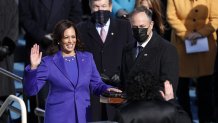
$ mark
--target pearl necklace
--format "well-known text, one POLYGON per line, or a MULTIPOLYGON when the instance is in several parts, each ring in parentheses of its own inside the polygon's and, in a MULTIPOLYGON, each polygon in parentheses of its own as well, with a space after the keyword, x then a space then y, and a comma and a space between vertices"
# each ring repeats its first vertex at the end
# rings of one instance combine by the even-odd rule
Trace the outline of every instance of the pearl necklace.
POLYGON ((71 56, 73 57, 66 57, 63 59, 67 62, 70 62, 74 60, 75 58, 75 56, 71 56))

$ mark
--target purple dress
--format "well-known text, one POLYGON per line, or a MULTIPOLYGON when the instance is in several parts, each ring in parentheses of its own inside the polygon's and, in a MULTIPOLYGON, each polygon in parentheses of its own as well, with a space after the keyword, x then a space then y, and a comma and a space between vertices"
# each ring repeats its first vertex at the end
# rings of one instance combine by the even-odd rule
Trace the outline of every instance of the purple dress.
POLYGON ((110 87, 102 82, 101 78, 98 72, 91 53, 85 52, 76 52, 76 60, 75 64, 71 64, 65 63, 64 57, 63 59, 62 55, 60 51, 53 56, 47 56, 43 58, 39 66, 36 70, 31 70, 29 65, 25 68, 24 85, 24 90, 27 95, 31 96, 36 95, 45 83, 46 81, 50 83, 50 88, 46 103, 45 116, 45 123, 86 123, 90 116, 89 112, 90 102, 90 92, 95 93, 93 94, 99 95, 108 88, 110 87), (76 76, 68 72, 78 72, 76 76), (70 69, 71 67, 78 68, 76 71, 70 69))

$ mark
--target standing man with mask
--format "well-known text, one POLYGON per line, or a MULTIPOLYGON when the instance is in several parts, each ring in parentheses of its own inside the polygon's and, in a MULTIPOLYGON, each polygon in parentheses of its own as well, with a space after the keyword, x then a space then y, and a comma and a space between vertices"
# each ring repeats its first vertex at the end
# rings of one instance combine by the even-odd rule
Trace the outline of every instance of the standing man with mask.
POLYGON ((174 89, 174 93, 176 90, 178 79, 178 55, 175 47, 165 40, 154 31, 152 31, 154 24, 152 20, 152 14, 151 10, 144 7, 137 7, 133 12, 130 19, 133 31, 134 36, 136 40, 135 42, 128 44, 126 48, 124 49, 123 56, 121 78, 121 82, 123 82, 123 87, 125 87, 125 80, 131 73, 136 72, 142 70, 144 70, 158 77, 158 79, 162 82, 166 82, 164 81, 169 80, 172 84, 174 89))
MULTIPOLYGON (((112 4, 112 0, 89 0, 89 3, 91 10, 92 15, 91 20, 88 20, 79 24, 78 27, 79 32, 81 41, 84 42, 88 50, 93 53, 94 58, 97 68, 103 79, 105 83, 118 87, 120 83, 119 82, 119 75, 121 66, 122 52, 123 49, 126 44, 133 40, 131 27, 129 22, 125 20, 122 20, 111 18, 112 4)), ((99 97, 91 97, 91 108, 93 121, 106 120, 108 119, 112 121, 114 112, 113 114, 114 109, 110 105, 105 106, 104 104, 100 104, 99 97), (107 109, 107 115, 105 114, 107 109)))

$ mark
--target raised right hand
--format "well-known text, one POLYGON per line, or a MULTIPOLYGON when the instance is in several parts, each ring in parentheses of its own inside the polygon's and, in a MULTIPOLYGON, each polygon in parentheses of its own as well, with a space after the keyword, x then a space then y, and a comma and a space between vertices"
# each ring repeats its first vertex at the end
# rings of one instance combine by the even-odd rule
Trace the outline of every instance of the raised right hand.
POLYGON ((172 84, 167 80, 164 82, 164 91, 165 92, 161 91, 160 92, 163 98, 167 101, 175 98, 174 97, 174 96, 172 84))
POLYGON ((42 56, 42 52, 39 52, 39 45, 36 44, 35 43, 31 49, 30 58, 31 65, 31 69, 36 69, 40 63, 41 61, 42 56))

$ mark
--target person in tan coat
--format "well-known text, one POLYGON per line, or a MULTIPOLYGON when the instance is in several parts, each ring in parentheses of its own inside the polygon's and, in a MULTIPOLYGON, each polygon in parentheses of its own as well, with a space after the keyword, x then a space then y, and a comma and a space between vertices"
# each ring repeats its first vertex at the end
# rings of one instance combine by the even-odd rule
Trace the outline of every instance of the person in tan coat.
POLYGON ((216 53, 216 30, 218 26, 218 13, 217 8, 218 4, 217 0, 168 0, 167 7, 167 19, 169 23, 172 28, 171 41, 173 45, 177 48, 179 55, 179 70, 180 68, 179 75, 180 76, 177 93, 178 100, 187 112, 191 115, 190 111, 189 86, 190 78, 196 78, 197 82, 198 111, 199 119, 200 123, 210 122, 212 118, 213 109, 212 104, 212 75, 214 71, 214 65, 216 53), (197 53, 187 54, 184 41, 188 39, 195 45, 198 38, 202 38, 205 37, 208 39, 209 51, 197 53))

